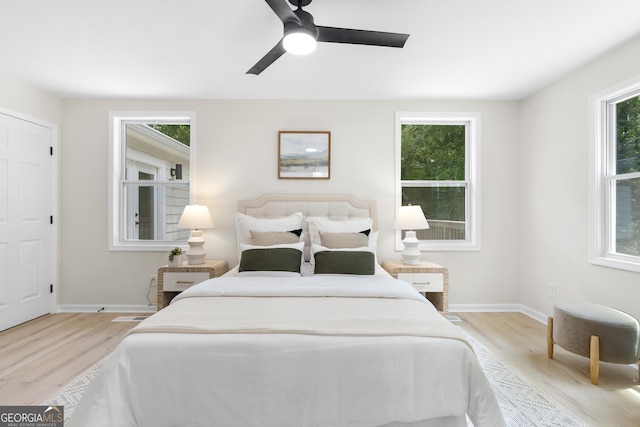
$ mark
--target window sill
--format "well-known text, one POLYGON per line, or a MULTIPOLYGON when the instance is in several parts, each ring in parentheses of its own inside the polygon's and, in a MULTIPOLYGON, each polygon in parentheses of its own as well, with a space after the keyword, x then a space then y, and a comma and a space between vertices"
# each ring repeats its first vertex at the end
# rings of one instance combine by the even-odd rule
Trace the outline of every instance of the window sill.
POLYGON ((109 246, 109 251, 138 252, 166 252, 170 251, 176 247, 188 248, 186 242, 182 241, 171 242, 161 241, 132 241, 128 242, 121 242, 111 243, 109 246))
POLYGON ((630 257, 618 258, 606 257, 605 256, 592 258, 590 261, 592 264, 607 267, 623 270, 636 272, 640 272, 640 259, 637 257, 630 257), (629 258, 631 259, 624 259, 629 258))

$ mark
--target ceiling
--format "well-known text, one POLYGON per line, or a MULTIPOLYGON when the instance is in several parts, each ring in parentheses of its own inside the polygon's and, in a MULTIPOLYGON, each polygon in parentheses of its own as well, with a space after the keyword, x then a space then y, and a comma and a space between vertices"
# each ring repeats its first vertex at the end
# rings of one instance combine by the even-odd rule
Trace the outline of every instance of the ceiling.
POLYGON ((304 9, 313 14, 317 25, 406 33, 411 34, 403 49, 323 43, 311 55, 300 57, 286 54, 258 76, 244 74, 282 38, 282 24, 264 0, 33 0, 7 2, 3 7, 0 29, 0 71, 66 98, 309 99, 477 99, 518 100, 578 68, 616 46, 640 34, 640 0, 315 0, 304 9))

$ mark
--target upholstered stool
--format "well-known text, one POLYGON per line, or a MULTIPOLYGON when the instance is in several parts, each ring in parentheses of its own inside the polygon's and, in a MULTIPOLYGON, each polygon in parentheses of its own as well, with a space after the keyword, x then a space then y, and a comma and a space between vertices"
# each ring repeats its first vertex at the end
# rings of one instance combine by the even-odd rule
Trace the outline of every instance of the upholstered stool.
POLYGON ((638 363, 640 379, 640 326, 637 320, 631 316, 615 309, 600 305, 587 303, 564 303, 554 306, 553 318, 549 316, 547 330, 548 358, 553 359, 553 347, 555 343, 568 351, 586 357, 590 357, 590 374, 592 383, 597 385, 599 370, 599 361, 623 364, 638 363))

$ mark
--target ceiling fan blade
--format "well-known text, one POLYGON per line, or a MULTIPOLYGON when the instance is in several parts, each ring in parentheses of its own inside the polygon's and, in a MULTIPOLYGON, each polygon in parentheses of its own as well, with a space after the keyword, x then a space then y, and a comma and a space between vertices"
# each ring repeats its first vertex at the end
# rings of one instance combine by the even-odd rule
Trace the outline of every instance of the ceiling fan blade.
POLYGON ((369 45, 402 48, 409 36, 409 34, 396 33, 362 30, 341 28, 318 26, 319 34, 316 41, 323 42, 369 45))
POLYGON ((283 40, 281 39, 271 50, 250 69, 245 74, 251 74, 258 75, 268 67, 285 53, 286 51, 283 45, 283 40))
POLYGON ((265 0, 270 7, 283 23, 290 21, 294 21, 300 23, 300 20, 289 6, 286 0, 265 0))

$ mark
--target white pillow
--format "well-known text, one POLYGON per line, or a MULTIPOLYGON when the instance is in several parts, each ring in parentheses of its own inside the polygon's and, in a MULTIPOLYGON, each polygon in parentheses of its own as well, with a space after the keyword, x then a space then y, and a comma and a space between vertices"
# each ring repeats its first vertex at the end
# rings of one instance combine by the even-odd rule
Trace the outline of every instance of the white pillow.
POLYGON ((304 242, 297 242, 295 243, 277 244, 265 246, 260 245, 242 244, 240 246, 242 252, 249 249, 260 249, 283 248, 291 248, 296 249, 302 251, 304 247, 304 242))
POLYGON ((360 218, 353 218, 342 220, 333 220, 326 217, 308 217, 307 221, 309 229, 309 235, 311 244, 320 245, 321 241, 319 233, 322 232, 329 232, 333 233, 340 232, 360 232, 372 228, 373 224, 373 219, 364 217, 360 218))
POLYGON ((251 235, 250 230, 261 231, 289 231, 302 228, 302 220, 303 216, 301 211, 285 217, 273 218, 257 218, 238 212, 236 214, 236 227, 238 251, 238 258, 240 258, 240 244, 251 244, 251 235))

